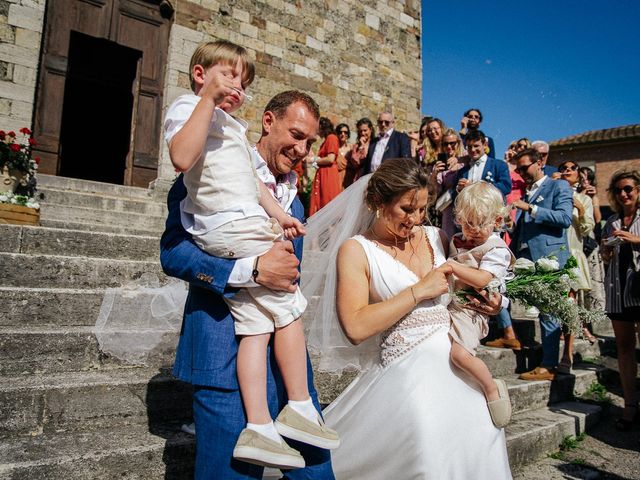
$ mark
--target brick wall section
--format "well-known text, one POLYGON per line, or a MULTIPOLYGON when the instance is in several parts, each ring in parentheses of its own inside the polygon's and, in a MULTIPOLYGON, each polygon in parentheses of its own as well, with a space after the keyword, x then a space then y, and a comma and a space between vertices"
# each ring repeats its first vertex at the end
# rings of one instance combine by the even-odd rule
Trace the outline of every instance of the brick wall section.
MULTIPOLYGON (((366 115, 374 121, 378 111, 390 108, 396 116, 398 130, 415 129, 419 124, 422 74, 421 69, 421 39, 420 4, 419 0, 393 1, 316 0, 304 1, 260 0, 225 2, 213 0, 175 1, 176 15, 170 41, 165 100, 166 108, 178 95, 189 92, 188 67, 191 54, 200 42, 218 39, 226 39, 246 47, 256 61, 256 79, 248 92, 255 98, 237 113, 250 123, 250 139, 255 142, 259 135, 262 110, 271 97, 281 91, 293 88, 302 90, 312 95, 320 105, 322 115, 329 117, 334 123, 346 122, 355 130, 355 121, 366 115)), ((174 177, 165 147, 162 156, 159 176, 165 178, 174 177)))
POLYGON ((640 170, 640 138, 632 141, 600 143, 598 144, 575 146, 551 147, 550 154, 550 163, 556 165, 568 160, 574 161, 583 166, 589 166, 595 169, 598 188, 598 195, 601 205, 609 205, 606 189, 614 172, 620 169, 625 168, 640 170))
POLYGON ((45 6, 45 0, 0 0, 0 130, 17 130, 22 127, 32 125, 32 120, 36 83, 45 6))

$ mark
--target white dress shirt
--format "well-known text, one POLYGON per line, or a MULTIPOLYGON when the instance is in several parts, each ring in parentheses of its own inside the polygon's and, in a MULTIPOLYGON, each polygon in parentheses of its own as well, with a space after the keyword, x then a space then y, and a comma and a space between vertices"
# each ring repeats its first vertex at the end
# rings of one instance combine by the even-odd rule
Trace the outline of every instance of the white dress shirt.
POLYGON ((471 164, 471 167, 468 173, 468 180, 471 182, 477 182, 483 179, 482 176, 488 156, 484 154, 476 161, 471 164))
POLYGON ((547 177, 545 174, 544 176, 533 184, 531 186, 526 192, 526 199, 530 206, 530 212, 531 216, 535 219, 536 217, 538 206, 530 203, 529 201, 535 193, 540 187, 547 177))
POLYGON ((385 134, 380 137, 376 143, 370 166, 370 173, 374 172, 381 165, 383 156, 386 150, 388 142, 390 137, 393 132, 393 129, 389 129, 385 134))

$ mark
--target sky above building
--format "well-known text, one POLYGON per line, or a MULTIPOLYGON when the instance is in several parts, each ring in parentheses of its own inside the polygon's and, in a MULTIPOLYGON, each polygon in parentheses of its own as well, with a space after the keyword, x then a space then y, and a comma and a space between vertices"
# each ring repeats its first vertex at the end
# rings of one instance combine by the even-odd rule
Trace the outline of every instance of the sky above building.
POLYGON ((495 0, 487 2, 460 0, 454 3, 430 0, 422 0, 423 31, 422 36, 423 79, 422 108, 423 114, 440 117, 448 125, 459 130, 462 113, 470 107, 481 108, 484 119, 481 129, 494 138, 497 156, 501 158, 506 147, 512 140, 524 137, 549 141, 587 131, 640 123, 640 1, 636 0, 521 0, 495 0))

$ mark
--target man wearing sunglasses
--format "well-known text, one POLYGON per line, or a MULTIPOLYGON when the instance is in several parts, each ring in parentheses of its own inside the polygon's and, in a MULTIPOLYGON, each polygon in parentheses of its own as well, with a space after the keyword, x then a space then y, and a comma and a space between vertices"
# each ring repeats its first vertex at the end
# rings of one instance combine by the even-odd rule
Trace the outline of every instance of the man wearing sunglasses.
MULTIPOLYGON (((483 118, 481 111, 475 107, 465 111, 461 123, 461 128, 459 132, 460 136, 464 143, 466 143, 466 135, 471 132, 478 131, 483 118)), ((495 149, 493 139, 486 135, 487 143, 485 152, 490 158, 495 158, 495 149)))
POLYGON ((363 166, 363 174, 373 173, 385 160, 391 158, 411 158, 411 142, 409 136, 402 132, 399 132, 394 129, 395 123, 394 116, 389 112, 381 112, 378 116, 377 120, 379 135, 373 140, 370 143, 366 159, 363 166))
MULTIPOLYGON (((536 150, 532 148, 517 153, 512 160, 516 165, 516 170, 522 177, 527 185, 527 192, 525 198, 512 203, 512 207, 517 208, 511 248, 516 256, 535 261, 545 256, 556 256, 561 268, 565 264, 569 256, 569 250, 566 229, 572 224, 573 191, 567 182, 555 181, 543 172, 543 162, 536 150)), ((554 316, 540 314, 543 355, 541 365, 533 370, 519 375, 522 380, 554 380, 559 357, 560 325, 554 316)))

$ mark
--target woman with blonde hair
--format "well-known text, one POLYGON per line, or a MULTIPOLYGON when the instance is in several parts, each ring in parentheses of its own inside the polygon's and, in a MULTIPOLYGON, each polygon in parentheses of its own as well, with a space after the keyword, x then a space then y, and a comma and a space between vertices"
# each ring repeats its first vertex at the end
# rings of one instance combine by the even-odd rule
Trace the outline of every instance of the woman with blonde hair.
POLYGON ((441 141, 443 137, 443 133, 446 128, 444 122, 438 118, 434 118, 429 120, 426 126, 426 136, 424 139, 422 146, 418 151, 419 160, 428 165, 436 162, 438 154, 443 152, 441 141))
POLYGON ((640 218, 638 218, 638 209, 640 202, 640 170, 619 170, 613 174, 607 191, 611 207, 616 213, 608 219, 604 228, 601 253, 607 269, 605 278, 606 312, 611 319, 616 341, 619 371, 625 403, 623 413, 615 426, 622 431, 628 431, 640 418, 638 400, 636 396, 636 380, 638 368, 635 351, 640 334, 638 330, 640 323, 640 218))

